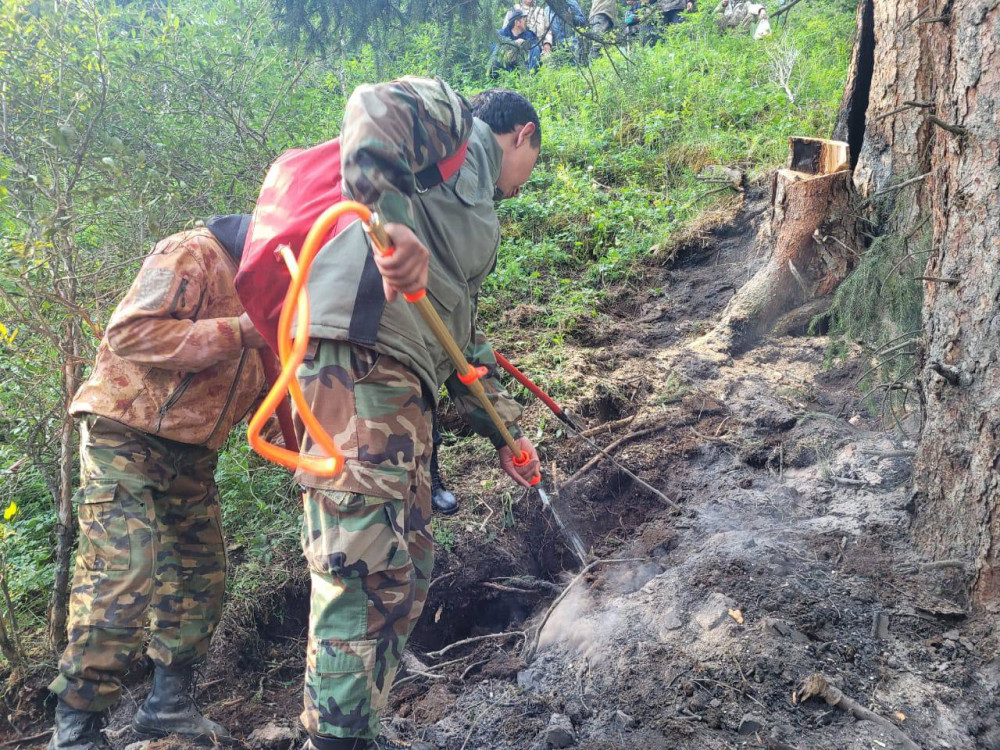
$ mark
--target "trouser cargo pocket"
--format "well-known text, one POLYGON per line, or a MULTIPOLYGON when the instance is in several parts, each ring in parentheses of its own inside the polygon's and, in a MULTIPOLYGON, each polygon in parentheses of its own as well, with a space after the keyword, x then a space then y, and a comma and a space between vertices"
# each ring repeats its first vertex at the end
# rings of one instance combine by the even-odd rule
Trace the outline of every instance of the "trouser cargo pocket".
POLYGON ((123 500, 123 491, 118 483, 91 483, 79 491, 76 498, 80 532, 78 553, 86 569, 93 571, 127 571, 131 564, 131 544, 123 500))

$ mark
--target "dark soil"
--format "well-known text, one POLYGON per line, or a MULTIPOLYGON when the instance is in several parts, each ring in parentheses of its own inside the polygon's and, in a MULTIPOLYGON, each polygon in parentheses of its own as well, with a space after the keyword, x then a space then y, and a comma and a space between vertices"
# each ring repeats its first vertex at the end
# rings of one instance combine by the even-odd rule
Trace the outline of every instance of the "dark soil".
MULTIPOLYGON (((443 449, 451 487, 465 503, 459 516, 440 525, 438 559, 427 607, 410 643, 421 674, 404 672, 394 691, 387 732, 430 739, 446 750, 541 750, 567 738, 546 728, 562 720, 574 748, 705 749, 747 747, 808 750, 894 748, 905 734, 921 748, 1000 749, 1000 666, 994 622, 967 610, 961 569, 917 559, 909 546, 911 443, 866 413, 854 383, 863 368, 853 361, 825 368, 827 339, 802 335, 769 340, 736 359, 695 352, 686 346, 707 329, 759 262, 755 231, 766 208, 765 192, 757 187, 731 219, 680 250, 670 268, 649 267, 644 289, 624 288, 604 302, 599 327, 589 323, 574 336, 559 376, 582 384, 571 411, 588 428, 614 421, 618 426, 592 437, 605 446, 647 426, 658 428, 614 449, 615 458, 681 506, 668 505, 605 460, 574 476, 596 453, 584 440, 559 433, 538 403, 527 404, 526 425, 545 423, 541 441, 555 509, 582 538, 593 560, 627 560, 600 564, 577 581, 580 565, 535 494, 518 495, 502 482, 487 452, 470 451, 466 441, 443 449), (798 701, 801 681, 816 672, 889 724, 861 721, 820 700, 798 701), (571 580, 574 586, 549 616, 531 653, 539 620, 571 580), (437 656, 433 652, 458 641, 507 633, 503 638, 479 639, 437 656)), ((250 611, 230 612, 215 640, 200 699, 208 714, 228 725, 242 742, 264 725, 298 726, 308 581, 294 560, 250 611)), ((112 738, 119 748, 134 740, 124 728, 136 702, 129 699, 114 716, 112 738)), ((510 311, 530 325, 538 310, 510 311)), ((461 437, 461 427, 447 414, 443 426, 461 437)))

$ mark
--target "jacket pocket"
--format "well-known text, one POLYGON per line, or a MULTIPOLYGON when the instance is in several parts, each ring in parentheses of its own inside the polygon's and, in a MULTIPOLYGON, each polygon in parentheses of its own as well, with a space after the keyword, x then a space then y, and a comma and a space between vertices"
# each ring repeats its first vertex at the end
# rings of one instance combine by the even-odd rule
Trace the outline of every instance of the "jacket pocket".
POLYGON ((472 159, 466 159, 459 171, 458 177, 454 187, 454 192, 461 202, 466 206, 472 206, 481 201, 484 197, 481 193, 481 187, 479 183, 479 175, 472 159))
POLYGON ((448 280, 441 278, 435 278, 433 277, 429 279, 427 291, 441 314, 444 317, 453 312, 462 300, 462 293, 451 286, 448 280))
POLYGON ((86 569, 93 571, 127 571, 131 565, 131 543, 122 495, 123 491, 117 482, 105 483, 96 483, 87 484, 78 492, 77 507, 80 535, 78 554, 86 569))
POLYGON ((190 386, 197 374, 193 373, 186 373, 178 384, 171 392, 160 407, 158 411, 157 420, 154 432, 159 433, 162 423, 168 411, 175 406, 190 386))

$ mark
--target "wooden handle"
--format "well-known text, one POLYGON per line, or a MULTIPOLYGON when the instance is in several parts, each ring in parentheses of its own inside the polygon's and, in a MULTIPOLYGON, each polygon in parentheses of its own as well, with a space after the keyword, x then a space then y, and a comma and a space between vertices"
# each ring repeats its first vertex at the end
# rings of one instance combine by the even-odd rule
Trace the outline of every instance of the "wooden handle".
MULTIPOLYGON (((450 331, 444 323, 422 289, 421 292, 404 296, 410 303, 415 305, 419 313, 447 354, 459 375, 466 378, 465 383, 473 395, 484 409, 505 443, 513 453, 515 460, 522 460, 522 451, 488 397, 472 366, 468 362, 455 341, 450 331)), ((363 223, 366 232, 372 241, 374 251, 380 255, 391 253, 391 241, 377 215, 373 213, 369 221, 363 223)))

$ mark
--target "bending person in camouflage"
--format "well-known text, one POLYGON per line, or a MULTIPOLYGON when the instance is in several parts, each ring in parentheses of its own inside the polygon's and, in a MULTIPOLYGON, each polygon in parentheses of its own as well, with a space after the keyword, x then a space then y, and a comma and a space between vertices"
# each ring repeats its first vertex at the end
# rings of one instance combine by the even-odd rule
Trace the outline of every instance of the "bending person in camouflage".
MULTIPOLYGON (((396 251, 389 257, 375 257, 358 222, 344 230, 317 256, 309 284, 311 345, 298 376, 309 404, 346 456, 345 471, 331 480, 299 473, 304 492, 303 550, 311 572, 312 592, 302 721, 310 736, 308 745, 319 750, 365 750, 403 746, 379 735, 379 724, 406 642, 425 604, 433 565, 433 541, 430 533, 432 424, 431 415, 441 385, 446 384, 463 420, 497 447, 502 468, 524 487, 540 466, 533 446, 515 427, 521 410, 498 381, 491 346, 475 326, 475 300, 482 283, 496 262, 500 230, 493 199, 515 196, 530 175, 541 147, 537 112, 525 98, 513 91, 491 90, 477 96, 471 105, 440 80, 406 78, 387 84, 359 87, 348 101, 341 138, 345 194, 370 206, 381 215, 396 251), (483 385, 530 461, 519 468, 485 413, 457 378, 449 360, 411 305, 396 297, 396 291, 415 292, 423 288, 472 363, 489 369, 483 385), (452 157, 463 160, 458 172, 444 181, 438 164, 452 157)), ((313 455, 322 451, 305 437, 301 449, 313 455)))
POLYGON ((102 713, 119 699, 122 688, 119 678, 140 650, 148 624, 148 654, 155 667, 152 692, 134 718, 133 727, 144 736, 180 735, 207 741, 228 739, 227 730, 202 716, 192 699, 192 667, 204 657, 221 612, 225 587, 226 561, 218 494, 213 475, 220 445, 261 394, 265 382, 259 350, 265 344, 242 310, 233 283, 250 216, 229 216, 212 219, 207 226, 175 235, 158 243, 111 319, 99 349, 94 370, 74 398, 69 411, 81 418, 81 488, 76 498, 80 535, 70 602, 68 642, 50 689, 59 697, 50 750, 103 748, 102 713))

